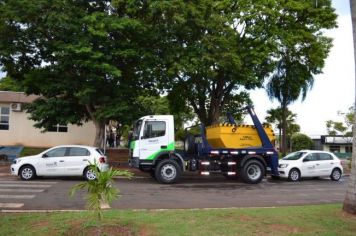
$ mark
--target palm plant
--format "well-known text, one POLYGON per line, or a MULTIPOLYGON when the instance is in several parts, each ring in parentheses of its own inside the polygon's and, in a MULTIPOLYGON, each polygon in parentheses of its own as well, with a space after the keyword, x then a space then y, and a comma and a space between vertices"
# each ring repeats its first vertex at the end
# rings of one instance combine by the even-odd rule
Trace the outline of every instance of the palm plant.
POLYGON ((282 146, 282 152, 284 156, 286 152, 287 128, 288 130, 287 124, 288 106, 295 101, 301 96, 303 101, 304 100, 308 91, 313 85, 314 79, 311 71, 308 70, 308 67, 295 61, 290 61, 289 58, 283 58, 279 62, 275 72, 272 76, 267 84, 267 93, 271 100, 276 98, 280 104, 281 112, 282 146))
POLYGON ((118 170, 110 168, 109 170, 100 172, 96 163, 90 165, 90 167, 96 175, 96 179, 87 181, 74 185, 71 189, 69 193, 70 196, 73 197, 77 190, 83 189, 87 189, 87 195, 86 197, 87 209, 95 211, 100 221, 103 217, 102 210, 110 208, 109 204, 114 200, 119 197, 119 189, 114 186, 114 176, 125 176, 129 178, 134 174, 126 170, 118 170))
MULTIPOLYGON (((282 130, 282 125, 283 121, 282 116, 283 112, 281 107, 277 107, 279 108, 271 109, 267 110, 266 122, 270 124, 274 124, 277 128, 279 132, 279 149, 282 150, 281 144, 282 130)), ((287 108, 286 111, 286 123, 288 128, 287 130, 288 132, 286 136, 291 137, 293 133, 298 132, 299 132, 300 128, 298 124, 294 123, 297 116, 298 115, 294 113, 287 108)))

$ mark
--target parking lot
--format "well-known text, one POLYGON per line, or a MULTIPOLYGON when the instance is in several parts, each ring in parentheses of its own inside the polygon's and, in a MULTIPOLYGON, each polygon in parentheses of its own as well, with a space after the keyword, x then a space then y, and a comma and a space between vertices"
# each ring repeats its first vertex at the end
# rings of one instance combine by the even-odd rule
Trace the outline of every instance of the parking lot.
MULTIPOLYGON (((227 180, 221 176, 213 176, 205 177, 189 174, 182 177, 180 183, 172 185, 164 185, 158 184, 152 179, 146 175, 137 176, 130 180, 121 178, 115 179, 115 183, 121 192, 121 198, 111 204, 113 208, 128 209, 167 209, 206 208, 253 207, 272 207, 290 205, 299 205, 333 203, 341 203, 344 199, 348 177, 343 177, 338 183, 327 179, 305 179, 296 183, 280 180, 264 179, 262 183, 255 185, 251 185, 232 180, 227 180)), ((80 192, 73 198, 69 197, 68 192, 71 186, 83 180, 76 178, 44 178, 31 181, 22 181, 18 178, 5 173, 6 167, 1 167, 0 186, 0 211, 37 210, 62 210, 85 209, 85 191, 80 192)))

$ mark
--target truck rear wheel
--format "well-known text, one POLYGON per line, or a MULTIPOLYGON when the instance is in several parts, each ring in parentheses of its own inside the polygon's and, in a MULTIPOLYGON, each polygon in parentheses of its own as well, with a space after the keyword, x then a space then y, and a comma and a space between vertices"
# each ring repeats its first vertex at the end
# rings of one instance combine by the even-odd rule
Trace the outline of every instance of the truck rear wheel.
POLYGON ((262 163, 256 160, 252 160, 254 159, 246 161, 246 162, 242 168, 242 171, 241 176, 244 182, 247 183, 252 184, 256 184, 261 182, 265 174, 265 169, 262 163))
POLYGON ((177 182, 180 177, 181 173, 181 169, 179 165, 176 161, 172 160, 164 160, 160 162, 159 163, 155 169, 155 177, 156 179, 159 183, 170 184, 177 182))

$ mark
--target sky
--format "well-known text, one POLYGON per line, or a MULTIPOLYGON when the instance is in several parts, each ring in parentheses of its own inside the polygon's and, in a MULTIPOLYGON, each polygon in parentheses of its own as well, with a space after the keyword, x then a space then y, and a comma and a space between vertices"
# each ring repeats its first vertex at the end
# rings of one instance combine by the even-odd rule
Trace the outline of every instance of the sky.
MULTIPOLYGON (((349 0, 333 0, 333 5, 338 15, 338 28, 327 31, 326 35, 334 39, 332 48, 326 61, 323 73, 315 77, 314 85, 304 101, 299 100, 292 104, 289 108, 292 112, 297 114, 297 118, 296 122, 301 126, 301 132, 307 134, 313 138, 326 134, 326 121, 331 120, 342 121, 342 117, 337 115, 337 111, 347 111, 350 106, 352 106, 355 100, 355 74, 353 52, 352 31, 349 4, 349 0)), ((251 98, 254 103, 256 113, 263 123, 266 115, 266 110, 278 107, 278 103, 269 99, 264 89, 259 89, 251 92, 251 98)), ((4 75, 0 73, 0 78, 4 75)), ((252 122, 247 120, 248 123, 252 122)))
MULTIPOLYGON (((297 114, 297 118, 296 123, 301 126, 301 132, 308 135, 313 138, 317 138, 318 136, 327 134, 326 125, 327 120, 343 121, 342 117, 337 114, 338 111, 347 111, 350 106, 352 106, 355 100, 355 74, 353 52, 352 30, 349 4, 349 0, 333 0, 333 5, 338 15, 338 28, 326 32, 326 35, 334 39, 332 48, 326 61, 322 74, 315 76, 314 84, 312 90, 308 92, 306 99, 303 101, 299 100, 292 104, 289 108, 292 112, 297 114)), ((267 109, 275 108, 279 106, 278 102, 269 100, 269 99, 264 89, 260 89, 251 92, 251 98, 254 103, 256 113, 262 122, 266 116, 267 109)))

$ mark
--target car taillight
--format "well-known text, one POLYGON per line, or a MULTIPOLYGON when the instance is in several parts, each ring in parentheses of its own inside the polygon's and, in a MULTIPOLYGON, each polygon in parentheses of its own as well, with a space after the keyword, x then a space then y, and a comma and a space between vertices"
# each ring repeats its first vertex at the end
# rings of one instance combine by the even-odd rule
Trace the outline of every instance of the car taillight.
POLYGON ((100 157, 99 159, 99 163, 105 163, 105 157, 100 157))

